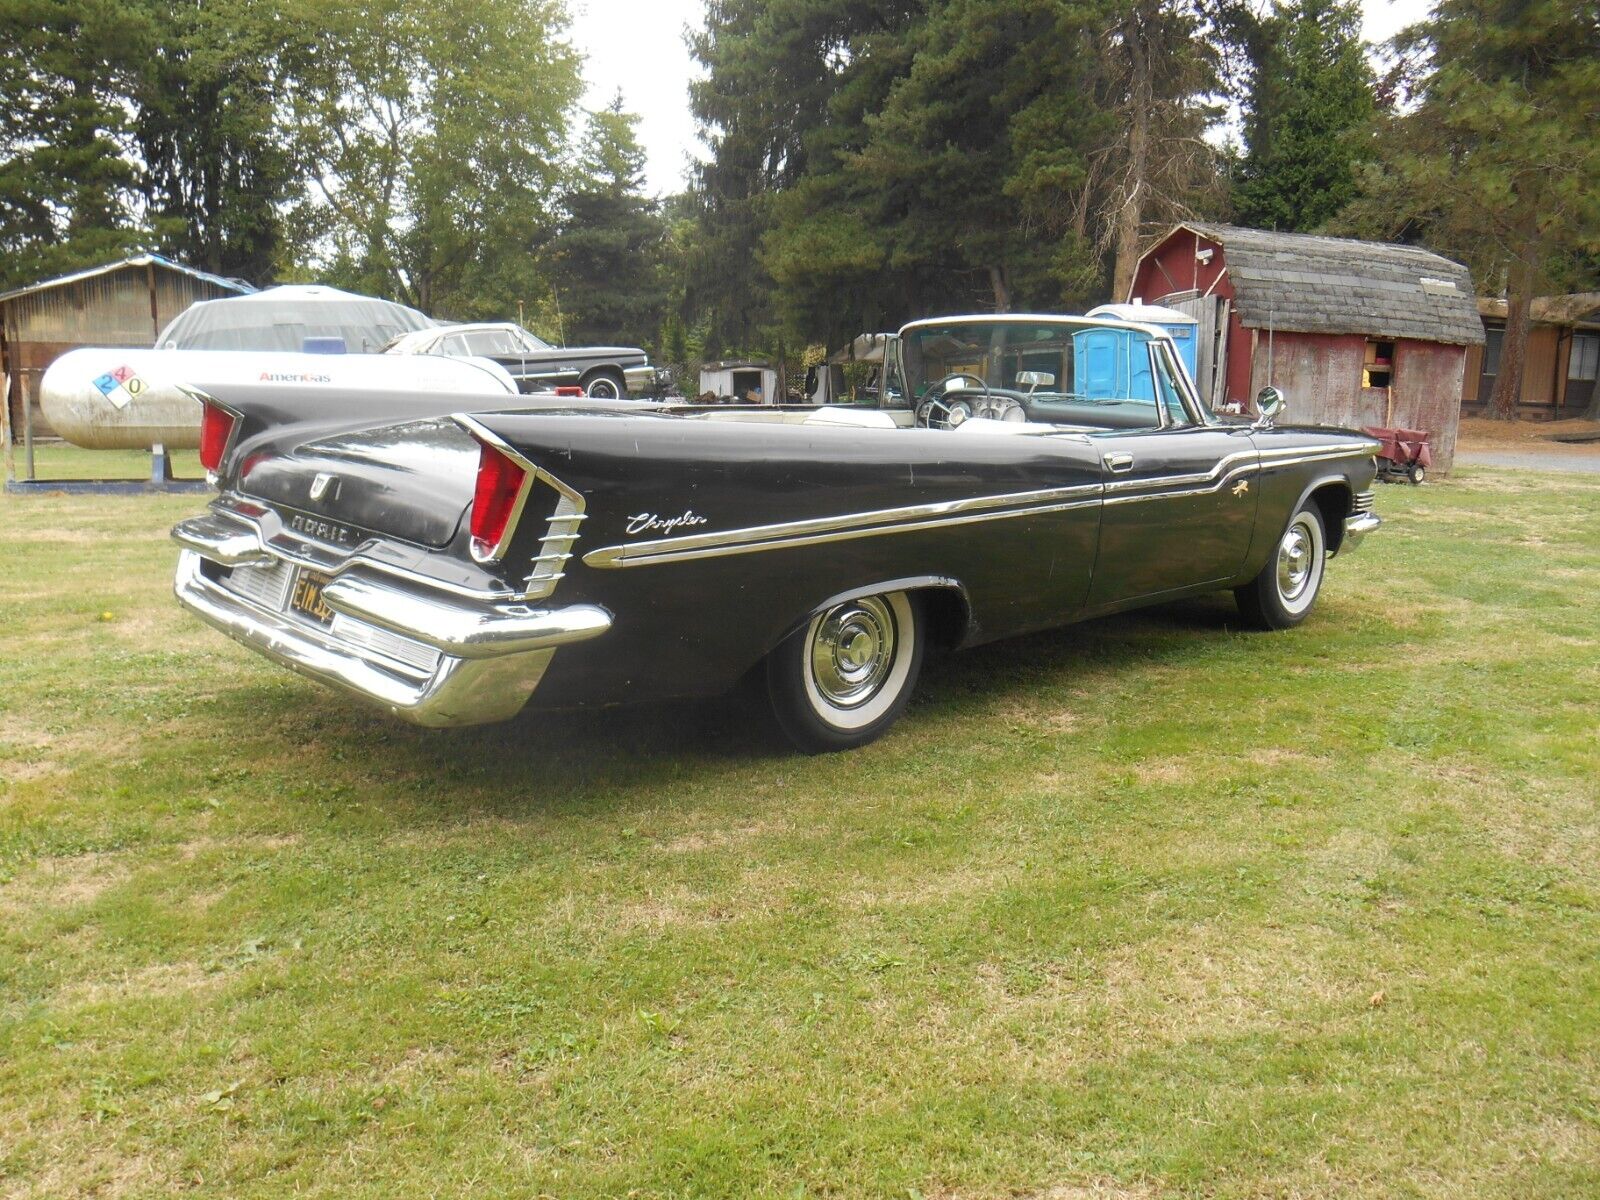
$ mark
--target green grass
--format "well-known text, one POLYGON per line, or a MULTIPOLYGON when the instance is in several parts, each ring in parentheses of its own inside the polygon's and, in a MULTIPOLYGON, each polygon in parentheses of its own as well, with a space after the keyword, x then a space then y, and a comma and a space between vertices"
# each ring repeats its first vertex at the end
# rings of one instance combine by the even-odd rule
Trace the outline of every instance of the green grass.
MULTIPOLYGON (((121 450, 87 451, 59 441, 39 441, 34 447, 34 477, 40 480, 147 480, 151 471, 151 456, 147 450, 121 450)), ((198 480, 203 474, 196 449, 171 451, 170 456, 173 474, 180 479, 198 480)), ((23 447, 17 444, 14 448, 14 468, 18 479, 26 479, 26 460, 23 447)))
POLYGON ((882 742, 849 756, 795 758, 727 704, 539 718, 478 730, 432 733, 398 725, 253 656, 181 614, 170 597, 169 524, 199 507, 195 497, 4 497, 0 596, 0 1196, 645 1196, 705 1197, 1596 1196, 1600 1185, 1600 485, 1583 479, 1466 470, 1441 485, 1379 491, 1386 527, 1333 567, 1315 617, 1286 635, 1242 634, 1222 597, 998 645, 933 664, 908 717, 882 742))

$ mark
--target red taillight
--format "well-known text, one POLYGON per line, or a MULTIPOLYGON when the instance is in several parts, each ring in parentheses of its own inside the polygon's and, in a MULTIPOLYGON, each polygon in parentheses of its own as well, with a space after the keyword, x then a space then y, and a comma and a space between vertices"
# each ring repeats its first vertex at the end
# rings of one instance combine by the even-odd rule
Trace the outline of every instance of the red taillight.
POLYGON ((235 419, 234 415, 211 403, 204 403, 199 454, 203 468, 214 473, 219 470, 226 447, 234 426, 235 419))
POLYGON ((471 546, 474 557, 480 560, 491 560, 499 556, 522 494, 527 475, 526 470, 501 451, 486 443, 480 443, 480 457, 470 521, 471 546))
POLYGON ((559 396, 581 396, 585 394, 584 390, 581 386, 573 385, 559 385, 554 390, 555 394, 559 396))

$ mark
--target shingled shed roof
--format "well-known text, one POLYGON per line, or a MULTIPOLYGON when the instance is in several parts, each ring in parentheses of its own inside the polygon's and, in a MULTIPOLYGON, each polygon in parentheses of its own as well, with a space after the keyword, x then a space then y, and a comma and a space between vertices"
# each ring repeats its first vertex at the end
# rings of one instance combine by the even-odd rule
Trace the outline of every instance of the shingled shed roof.
POLYGON ((1263 231, 1228 225, 1190 223, 1182 226, 1222 246, 1227 271, 1235 292, 1234 307, 1246 327, 1310 333, 1353 334, 1458 344, 1479 344, 1485 339, 1468 268, 1436 254, 1409 246, 1301 234, 1263 231))

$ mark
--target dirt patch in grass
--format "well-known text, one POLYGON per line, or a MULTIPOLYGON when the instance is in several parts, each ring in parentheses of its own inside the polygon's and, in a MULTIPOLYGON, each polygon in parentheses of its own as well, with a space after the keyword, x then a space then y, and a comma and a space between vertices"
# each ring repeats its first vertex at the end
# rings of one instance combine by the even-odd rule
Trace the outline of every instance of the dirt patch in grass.
POLYGON ((153 964, 107 976, 79 979, 58 990, 49 1000, 49 1007, 58 1011, 112 1004, 124 1004, 138 1000, 159 999, 195 994, 217 986, 226 979, 226 972, 209 969, 198 963, 185 961, 153 964))
POLYGON ((657 849, 670 854, 685 854, 744 845, 764 837, 792 832, 794 828, 794 821, 784 819, 774 819, 731 827, 696 830, 664 839, 656 844, 657 849))
POLYGON ((124 852, 110 853, 91 853, 37 859, 8 882, 0 883, 0 909, 13 912, 44 909, 59 910, 81 906, 93 902, 106 890, 127 880, 132 874, 133 857, 124 852))

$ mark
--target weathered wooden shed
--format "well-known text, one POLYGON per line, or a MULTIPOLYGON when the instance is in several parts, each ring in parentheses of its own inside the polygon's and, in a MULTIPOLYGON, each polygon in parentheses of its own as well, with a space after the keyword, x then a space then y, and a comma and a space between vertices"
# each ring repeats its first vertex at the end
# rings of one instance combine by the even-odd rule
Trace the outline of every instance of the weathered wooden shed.
POLYGON ((1175 308, 1199 320, 1197 384, 1214 408, 1251 412, 1255 394, 1270 382, 1287 393, 1291 421, 1350 427, 1378 425, 1424 429, 1432 435, 1436 470, 1449 470, 1457 432, 1468 348, 1485 340, 1470 275, 1465 266, 1416 247, 1191 222, 1175 227, 1140 259, 1128 298, 1175 308))
POLYGON ((166 324, 194 302, 255 291, 248 283, 212 275, 158 255, 144 254, 113 263, 48 280, 0 294, 0 372, 5 380, 9 428, 16 439, 30 426, 36 436, 51 432, 38 409, 38 380, 47 366, 66 351, 80 347, 151 347, 166 324))
MULTIPOLYGON (((1556 420, 1583 417, 1594 403, 1600 375, 1600 291, 1534 298, 1530 306, 1530 325, 1517 415, 1536 420, 1556 420)), ((1507 300, 1481 297, 1477 306, 1485 328, 1486 344, 1469 352, 1463 396, 1463 411, 1477 413, 1487 412, 1498 375, 1507 318, 1507 300)))

